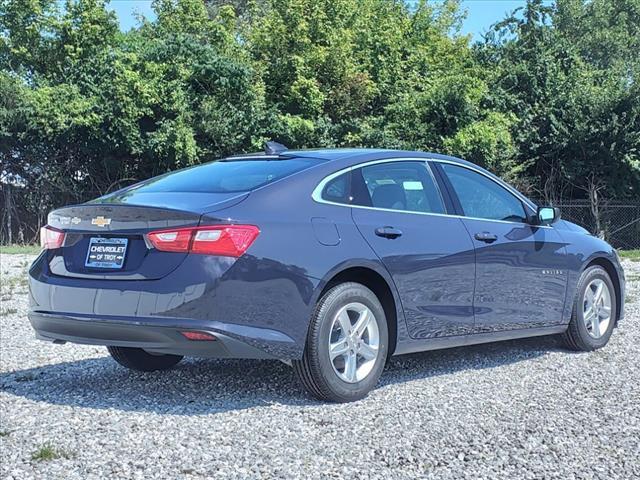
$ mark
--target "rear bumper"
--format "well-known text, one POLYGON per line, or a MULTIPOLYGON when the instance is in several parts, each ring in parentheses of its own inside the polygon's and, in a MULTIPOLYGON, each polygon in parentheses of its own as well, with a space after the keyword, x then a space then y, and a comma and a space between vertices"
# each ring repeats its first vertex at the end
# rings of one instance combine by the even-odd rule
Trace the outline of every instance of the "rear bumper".
POLYGON ((43 253, 29 269, 30 320, 39 337, 46 340, 101 345, 138 347, 192 356, 217 357, 298 359, 302 357, 306 336, 312 298, 317 281, 292 271, 289 267, 247 255, 232 261, 227 257, 211 257, 203 255, 188 255, 179 267, 161 279, 149 280, 121 280, 97 278, 79 278, 56 275, 51 272, 50 264, 56 261, 43 253), (220 338, 219 342, 186 340, 179 331, 206 331, 220 338))
POLYGON ((100 318, 31 311, 28 316, 38 339, 58 343, 69 342, 83 344, 142 348, 153 352, 197 357, 220 358, 246 358, 263 359, 288 358, 291 352, 283 344, 282 356, 278 354, 276 346, 268 352, 251 344, 252 340, 248 338, 240 339, 232 333, 224 332, 220 325, 189 321, 182 324, 166 319, 146 319, 100 318), (189 340, 182 335, 182 331, 206 332, 215 336, 216 340, 210 341, 189 340))

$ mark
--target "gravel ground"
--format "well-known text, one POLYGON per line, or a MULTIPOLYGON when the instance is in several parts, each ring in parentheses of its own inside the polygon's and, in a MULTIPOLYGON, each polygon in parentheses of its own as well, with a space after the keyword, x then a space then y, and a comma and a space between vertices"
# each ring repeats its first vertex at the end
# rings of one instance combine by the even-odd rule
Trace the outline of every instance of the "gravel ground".
POLYGON ((594 353, 580 354, 563 351, 556 340, 548 337, 395 357, 386 368, 379 387, 363 401, 346 405, 327 405, 310 400, 294 380, 291 368, 274 361, 188 360, 169 373, 130 373, 108 358, 105 349, 87 346, 53 345, 35 340, 27 319, 26 269, 33 256, 3 255, 1 259, 2 301, 0 323, 0 477, 4 479, 201 478, 558 478, 640 478, 640 263, 625 262, 628 283, 626 318, 607 347, 594 353))

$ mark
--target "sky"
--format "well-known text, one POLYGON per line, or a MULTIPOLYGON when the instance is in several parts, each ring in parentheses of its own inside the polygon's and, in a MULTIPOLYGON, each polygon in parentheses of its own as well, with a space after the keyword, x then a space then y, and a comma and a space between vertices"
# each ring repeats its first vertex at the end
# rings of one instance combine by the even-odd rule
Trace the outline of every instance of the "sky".
POLYGON ((126 31, 133 28, 137 23, 133 13, 139 13, 150 19, 155 17, 151 5, 151 0, 111 0, 109 4, 107 4, 107 8, 116 12, 120 23, 121 30, 126 31))
MULTIPOLYGON (((463 8, 468 9, 468 15, 463 25, 462 33, 467 34, 471 34, 473 40, 480 40, 482 36, 489 28, 492 24, 503 19, 509 13, 515 9, 524 5, 525 0, 462 0, 463 8)), ((149 18, 153 18, 153 12, 151 8, 151 0, 111 0, 108 8, 114 10, 118 16, 120 23, 121 29, 126 31, 136 25, 135 17, 133 16, 134 12, 138 12, 149 18)))
POLYGON ((462 0, 463 8, 467 9, 467 17, 463 24, 462 33, 472 35, 472 40, 481 40, 483 34, 487 32, 490 26, 499 21, 504 19, 507 15, 517 8, 524 6, 526 2, 523 0, 462 0))

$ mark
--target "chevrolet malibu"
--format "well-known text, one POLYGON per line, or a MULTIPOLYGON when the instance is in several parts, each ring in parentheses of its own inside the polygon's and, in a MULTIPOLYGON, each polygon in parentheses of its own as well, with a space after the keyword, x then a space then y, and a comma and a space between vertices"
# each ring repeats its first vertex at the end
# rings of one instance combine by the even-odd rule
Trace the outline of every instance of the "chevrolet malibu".
POLYGON ((137 371, 169 370, 185 356, 220 358, 279 359, 291 365, 302 384, 315 398, 343 402, 363 398, 377 383, 387 359, 392 355, 540 335, 560 335, 571 350, 589 351, 604 347, 623 315, 625 279, 615 249, 578 226, 560 219, 558 209, 537 205, 491 173, 469 162, 437 154, 391 150, 345 149, 293 151, 270 141, 264 153, 241 155, 162 175, 80 205, 53 210, 41 232, 42 251, 29 270, 30 321, 40 339, 53 342, 104 345, 117 363, 137 371))

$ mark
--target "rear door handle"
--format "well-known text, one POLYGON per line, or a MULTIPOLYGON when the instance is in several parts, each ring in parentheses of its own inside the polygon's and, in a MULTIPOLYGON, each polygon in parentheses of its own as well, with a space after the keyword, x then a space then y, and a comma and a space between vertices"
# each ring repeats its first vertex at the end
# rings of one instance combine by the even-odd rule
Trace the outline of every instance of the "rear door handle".
POLYGON ((380 227, 376 228, 375 233, 378 236, 386 238, 393 239, 400 237, 402 235, 402 231, 398 229, 388 226, 380 227))
POLYGON ((488 243, 491 243, 497 240, 497 235, 489 233, 490 232, 479 232, 474 235, 475 239, 481 241, 488 243))

